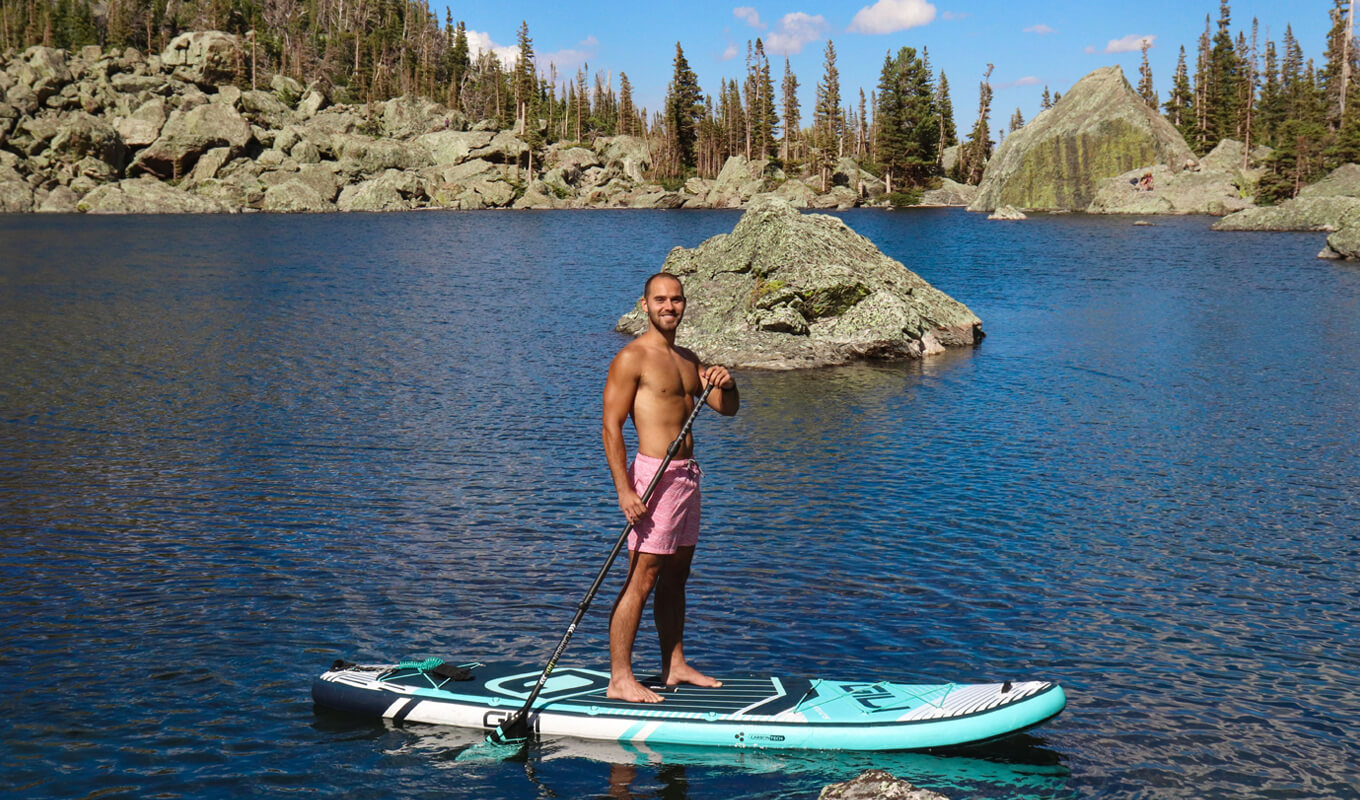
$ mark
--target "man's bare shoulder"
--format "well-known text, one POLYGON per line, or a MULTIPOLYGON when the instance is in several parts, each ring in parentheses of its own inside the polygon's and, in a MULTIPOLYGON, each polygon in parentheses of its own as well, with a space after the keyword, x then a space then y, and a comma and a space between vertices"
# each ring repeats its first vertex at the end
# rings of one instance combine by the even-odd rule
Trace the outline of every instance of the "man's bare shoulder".
POLYGON ((698 355, 688 348, 676 346, 673 351, 684 360, 689 362, 697 368, 701 365, 698 355))

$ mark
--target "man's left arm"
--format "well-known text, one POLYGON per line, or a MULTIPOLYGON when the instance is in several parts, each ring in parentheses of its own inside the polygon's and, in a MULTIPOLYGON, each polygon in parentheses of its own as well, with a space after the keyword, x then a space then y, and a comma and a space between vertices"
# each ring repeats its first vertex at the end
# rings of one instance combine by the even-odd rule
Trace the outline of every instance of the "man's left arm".
POLYGON ((701 368, 700 373, 702 385, 707 386, 711 385, 715 387, 708 397, 707 404, 721 415, 730 416, 734 415, 739 411, 740 401, 739 393, 734 378, 725 367, 718 365, 712 365, 701 368))

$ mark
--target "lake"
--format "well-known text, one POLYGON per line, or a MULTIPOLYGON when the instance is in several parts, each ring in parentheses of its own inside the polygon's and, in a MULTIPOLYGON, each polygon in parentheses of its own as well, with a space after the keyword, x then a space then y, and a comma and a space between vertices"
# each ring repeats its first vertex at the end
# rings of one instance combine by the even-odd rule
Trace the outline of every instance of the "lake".
MULTIPOLYGON (((547 658, 622 525, 599 442, 600 392, 607 363, 624 340, 611 329, 670 250, 731 229, 740 213, 592 211, 204 217, 0 216, 0 667, 3 671, 0 783, 15 797, 667 798, 813 798, 822 786, 876 766, 954 798, 1360 798, 1360 458, 1360 266, 1316 259, 1321 234, 1213 234, 1206 217, 1154 220, 1057 215, 1001 224, 959 210, 845 211, 844 221, 980 316, 987 336, 979 347, 930 360, 783 373, 740 371, 743 409, 735 419, 701 414, 695 428, 705 472, 705 529, 691 582, 687 652, 702 669, 913 681, 1058 680, 1070 696, 1063 716, 1023 736, 966 752, 880 755, 638 750, 566 740, 546 741, 516 761, 486 757, 473 733, 359 721, 314 710, 309 681, 334 660, 547 658)), ((623 570, 614 571, 564 661, 604 666, 608 607, 623 570)), ((638 639, 639 670, 656 663, 650 614, 638 639)))

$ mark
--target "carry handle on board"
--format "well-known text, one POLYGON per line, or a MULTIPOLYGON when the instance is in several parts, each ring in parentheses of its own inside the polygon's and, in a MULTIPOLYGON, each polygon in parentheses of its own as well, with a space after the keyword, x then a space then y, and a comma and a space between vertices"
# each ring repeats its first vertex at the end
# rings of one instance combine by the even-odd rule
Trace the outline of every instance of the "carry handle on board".
MULTIPOLYGON (((498 744, 527 740, 530 734, 528 716, 534 703, 565 650, 622 548, 629 534, 634 529, 634 523, 630 521, 617 538, 609 555, 584 598, 578 606, 575 614, 523 706, 518 712, 501 723, 488 736, 489 741, 498 744)), ((644 505, 649 502, 665 470, 681 447, 714 385, 710 383, 704 389, 676 439, 671 443, 661 464, 652 478, 641 499, 644 505)))

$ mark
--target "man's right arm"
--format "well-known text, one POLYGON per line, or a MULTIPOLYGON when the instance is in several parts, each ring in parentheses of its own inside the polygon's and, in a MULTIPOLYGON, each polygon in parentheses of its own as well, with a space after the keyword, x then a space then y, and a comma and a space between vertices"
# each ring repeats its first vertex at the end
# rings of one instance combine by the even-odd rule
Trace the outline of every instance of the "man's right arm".
POLYGON ((615 357, 610 367, 603 394, 602 435, 605 453, 618 498, 620 508, 630 523, 635 523, 647 513, 646 507, 633 488, 627 469, 627 456, 623 433, 624 424, 632 411, 640 381, 641 372, 636 354, 626 347, 615 357))

